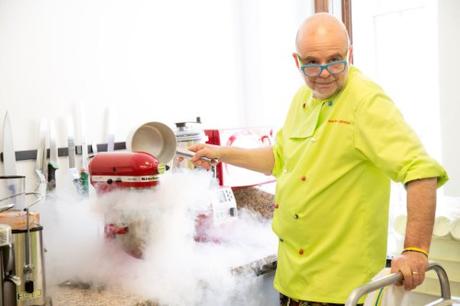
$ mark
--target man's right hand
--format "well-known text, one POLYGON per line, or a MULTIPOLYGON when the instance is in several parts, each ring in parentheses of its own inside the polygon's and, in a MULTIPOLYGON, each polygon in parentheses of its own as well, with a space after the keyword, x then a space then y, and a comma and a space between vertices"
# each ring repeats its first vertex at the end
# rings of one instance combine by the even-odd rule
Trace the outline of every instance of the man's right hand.
POLYGON ((206 144, 195 144, 187 148, 191 151, 196 153, 191 159, 194 165, 200 167, 204 168, 208 170, 211 168, 212 164, 211 162, 202 159, 202 156, 214 161, 219 161, 222 156, 222 148, 221 146, 206 144))
POLYGON ((195 165, 209 170, 214 162, 224 162, 231 165, 248 169, 270 175, 274 166, 274 157, 272 147, 250 148, 241 148, 225 146, 221 146, 206 144, 194 144, 187 149, 195 153, 191 160, 195 165), (202 159, 204 157, 210 160, 207 161, 202 159))

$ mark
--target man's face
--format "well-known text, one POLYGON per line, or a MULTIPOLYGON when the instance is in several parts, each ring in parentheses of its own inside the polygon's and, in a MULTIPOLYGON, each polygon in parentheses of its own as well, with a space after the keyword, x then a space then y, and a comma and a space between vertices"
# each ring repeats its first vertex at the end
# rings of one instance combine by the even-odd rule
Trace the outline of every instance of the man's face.
POLYGON ((312 89, 314 97, 320 99, 324 99, 330 97, 340 90, 344 86, 348 73, 348 49, 333 46, 322 45, 318 46, 313 46, 313 48, 306 48, 303 50, 299 50, 298 54, 294 54, 297 66, 299 69, 303 66, 308 75, 302 74, 307 85, 312 89), (315 71, 319 72, 321 69, 321 74, 314 73, 310 73, 307 71, 315 71), (332 64, 327 67, 315 66, 318 65, 325 65, 327 64, 332 64), (342 62, 346 59, 346 63, 342 62), (310 69, 311 67, 315 69, 310 69))

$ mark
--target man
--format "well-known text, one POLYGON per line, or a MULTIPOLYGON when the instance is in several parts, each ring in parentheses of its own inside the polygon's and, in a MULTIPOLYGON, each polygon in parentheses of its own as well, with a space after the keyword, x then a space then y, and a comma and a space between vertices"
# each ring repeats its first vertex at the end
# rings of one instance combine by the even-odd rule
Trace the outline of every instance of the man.
POLYGON ((295 95, 283 127, 277 134, 276 142, 271 148, 245 149, 222 147, 200 144, 190 147, 196 154, 192 160, 197 165, 209 168, 209 164, 199 158, 203 156, 268 174, 272 173, 277 179, 273 229, 279 238, 278 265, 273 286, 282 294, 283 305, 330 305, 343 304, 353 289, 366 283, 385 266, 387 237, 390 179, 405 184, 407 192, 408 221, 403 253, 392 261, 392 272, 400 271, 404 277, 403 285, 408 291, 423 283, 431 239, 436 202, 436 188, 448 180, 444 169, 428 156, 414 133, 408 126, 393 103, 377 85, 363 76, 357 68, 349 65, 352 50, 350 46, 347 32, 343 24, 331 15, 321 13, 308 18, 298 30, 296 41, 297 52, 292 55, 306 83, 295 95))

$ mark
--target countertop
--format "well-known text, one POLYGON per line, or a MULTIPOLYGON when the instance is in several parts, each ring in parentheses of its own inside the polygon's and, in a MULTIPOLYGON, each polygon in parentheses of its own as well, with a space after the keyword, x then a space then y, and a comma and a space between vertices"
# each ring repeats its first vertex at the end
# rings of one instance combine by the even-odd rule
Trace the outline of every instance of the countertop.
POLYGON ((49 295, 52 300, 52 306, 132 306, 157 306, 158 304, 122 290, 110 290, 100 289, 81 287, 77 285, 73 286, 69 285, 70 286, 58 286, 49 288, 49 295))
MULTIPOLYGON (((52 306, 159 306, 160 304, 135 295, 129 292, 119 289, 90 288, 90 286, 80 283, 69 283, 58 286, 49 286, 47 295, 51 297, 52 302, 52 306)), ((264 218, 270 219, 273 215, 273 204, 274 198, 273 194, 262 190, 256 187, 250 187, 246 188, 240 188, 233 191, 237 202, 238 209, 245 208, 260 214, 264 218)), ((262 259, 234 269, 238 273, 252 273, 259 275, 272 271, 276 269, 276 256, 274 255, 262 259)))
MULTIPOLYGON (((102 288, 92 288, 88 285, 83 283, 72 283, 69 282, 50 288, 49 292, 52 299, 52 306, 112 306, 161 306, 157 302, 140 297, 119 288, 109 290, 102 288)), ((276 256, 272 255, 236 268, 232 270, 233 273, 240 274, 249 274, 257 276, 273 272, 276 268, 276 256)))
MULTIPOLYGON (((59 286, 49 288, 49 296, 51 296, 52 304, 46 306, 109 306, 161 306, 155 301, 140 297, 125 291, 120 288, 107 290, 103 288, 92 288, 88 285, 84 283, 74 283, 68 282, 59 286)), ((264 274, 271 273, 276 270, 276 255, 272 255, 233 269, 231 273, 260 276, 264 274)))

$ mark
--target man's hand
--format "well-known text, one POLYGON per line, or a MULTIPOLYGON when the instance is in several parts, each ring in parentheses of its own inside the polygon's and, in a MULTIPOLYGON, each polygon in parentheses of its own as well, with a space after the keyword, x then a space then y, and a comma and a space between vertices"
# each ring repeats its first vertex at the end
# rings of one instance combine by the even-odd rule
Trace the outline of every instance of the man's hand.
POLYGON ((425 272, 428 265, 428 261, 427 257, 423 254, 418 252, 408 251, 397 257, 392 260, 391 271, 392 273, 401 272, 403 275, 403 280, 402 284, 406 290, 411 290, 424 282, 425 276, 425 272))
POLYGON ((219 161, 221 157, 220 151, 222 147, 214 145, 206 144, 195 144, 187 148, 189 150, 196 153, 195 154, 192 158, 191 160, 195 166, 201 167, 207 169, 208 171, 211 167, 213 165, 209 162, 202 159, 200 158, 204 157, 209 158, 209 159, 219 161))
POLYGON ((243 148, 224 146, 220 146, 208 144, 196 144, 189 147, 187 149, 196 153, 191 160, 195 165, 207 169, 211 168, 211 163, 203 159, 204 156, 214 162, 221 162, 225 163, 270 175, 272 172, 274 165, 274 159, 273 150, 271 146, 256 148, 243 148))

